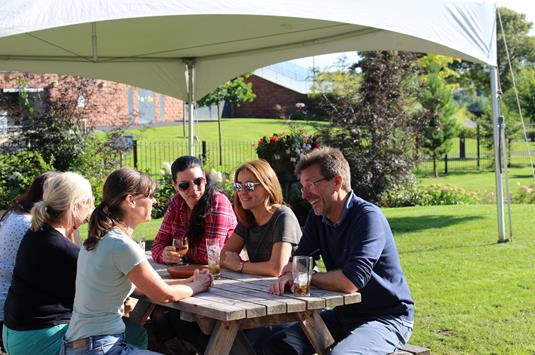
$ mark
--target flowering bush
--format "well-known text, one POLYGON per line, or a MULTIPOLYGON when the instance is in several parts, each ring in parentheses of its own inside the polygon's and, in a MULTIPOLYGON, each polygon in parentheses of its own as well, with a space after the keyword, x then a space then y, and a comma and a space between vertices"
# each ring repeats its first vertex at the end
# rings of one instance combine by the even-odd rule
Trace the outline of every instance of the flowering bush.
POLYGON ((532 185, 524 185, 520 186, 520 187, 517 194, 513 197, 513 202, 516 203, 531 204, 535 204, 535 184, 530 184, 532 185))
POLYGON ((320 147, 320 143, 319 134, 306 135, 303 130, 292 130, 287 133, 282 132, 273 134, 269 137, 265 136, 260 139, 256 145, 256 151, 259 158, 267 160, 277 173, 293 174, 296 164, 302 156, 312 150, 320 147))

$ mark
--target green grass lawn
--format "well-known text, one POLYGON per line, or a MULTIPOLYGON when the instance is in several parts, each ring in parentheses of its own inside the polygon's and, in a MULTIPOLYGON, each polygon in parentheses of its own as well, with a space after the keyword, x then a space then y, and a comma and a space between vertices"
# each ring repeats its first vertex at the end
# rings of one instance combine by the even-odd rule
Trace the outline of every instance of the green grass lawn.
MULTIPOLYGON (((535 225, 532 221, 535 214, 535 205, 512 205, 512 215, 514 236, 513 243, 497 244, 496 208, 492 205, 461 206, 460 205, 383 209, 393 229, 402 264, 416 303, 416 315, 415 328, 411 343, 428 347, 437 354, 535 354, 535 266, 535 225)), ((156 220, 139 226, 134 234, 134 238, 144 237, 150 242, 154 237, 161 221, 156 220)))
MULTIPOLYGON (((485 170, 483 171, 455 172, 451 172, 446 175, 442 174, 437 178, 433 177, 423 177, 419 176, 418 180, 422 185, 426 186, 434 184, 449 184, 464 188, 465 190, 480 192, 495 192, 495 171, 485 170)), ((513 166, 508 170, 510 190, 513 194, 517 191, 520 186, 534 183, 533 172, 532 168, 524 166, 513 166)))
MULTIPOLYGON (((322 122, 292 121, 289 126, 288 121, 280 119, 267 119, 238 118, 234 119, 222 119, 222 139, 225 141, 244 141, 253 143, 258 141, 263 135, 270 135, 273 133, 288 130, 292 126, 310 131, 314 125, 322 125, 326 123, 322 122)), ((183 135, 183 125, 177 125, 175 126, 170 126, 129 130, 138 140, 146 142, 157 142, 181 140, 187 140, 188 133, 186 125, 186 136, 183 135)), ((210 121, 208 122, 200 122, 194 125, 194 134, 202 141, 218 142, 218 128, 217 121, 210 121)))

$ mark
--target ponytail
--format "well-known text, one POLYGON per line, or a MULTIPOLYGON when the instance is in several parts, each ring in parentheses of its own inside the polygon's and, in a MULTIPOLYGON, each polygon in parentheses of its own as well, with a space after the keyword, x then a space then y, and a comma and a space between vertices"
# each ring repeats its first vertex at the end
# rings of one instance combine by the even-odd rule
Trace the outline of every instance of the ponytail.
POLYGON ((90 251, 96 248, 98 241, 102 239, 107 232, 111 229, 118 223, 118 219, 111 214, 108 206, 105 202, 101 202, 95 209, 92 214, 90 218, 89 224, 88 237, 83 244, 86 250, 90 251))
POLYGON ((48 203, 47 201, 40 201, 35 203, 31 210, 32 220, 31 230, 36 231, 41 229, 45 223, 52 224, 60 220, 64 212, 54 210, 48 203))

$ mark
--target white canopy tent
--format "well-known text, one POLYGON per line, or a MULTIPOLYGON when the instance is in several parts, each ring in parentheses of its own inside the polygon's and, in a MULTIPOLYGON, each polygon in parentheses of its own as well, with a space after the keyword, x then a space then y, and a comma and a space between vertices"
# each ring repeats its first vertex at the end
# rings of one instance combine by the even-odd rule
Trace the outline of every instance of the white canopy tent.
MULTIPOLYGON (((328 1, 312 0, 88 0, 0 0, 0 70, 13 70, 69 74, 115 81, 157 91, 192 103, 222 83, 236 76, 263 66, 295 58, 342 51, 399 50, 442 54, 489 65, 491 69, 493 112, 497 123, 496 28, 496 0, 332 0, 328 1)), ((503 241, 505 235, 501 170, 497 166, 496 173, 498 203, 499 239, 503 241)), ((193 104, 188 111, 190 153, 193 153, 193 104)), ((496 130, 495 145, 499 136, 496 130)))

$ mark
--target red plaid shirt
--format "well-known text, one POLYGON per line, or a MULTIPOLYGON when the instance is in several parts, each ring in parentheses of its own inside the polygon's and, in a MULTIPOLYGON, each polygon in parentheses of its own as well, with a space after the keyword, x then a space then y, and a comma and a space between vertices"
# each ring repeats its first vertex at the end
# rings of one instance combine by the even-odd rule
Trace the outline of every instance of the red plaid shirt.
MULTIPOLYGON (((204 234, 199 242, 189 241, 189 249, 184 259, 189 262, 201 264, 207 264, 206 241, 207 238, 219 238, 221 247, 223 247, 226 241, 233 232, 236 226, 237 222, 232 206, 228 198, 220 192, 215 192, 212 198, 210 211, 205 218, 204 234)), ((172 238, 183 238, 187 232, 190 226, 190 222, 187 218, 187 206, 185 201, 178 193, 168 202, 168 207, 157 235, 152 245, 151 250, 153 259, 159 263, 163 263, 163 249, 167 246, 172 245, 172 238)))

